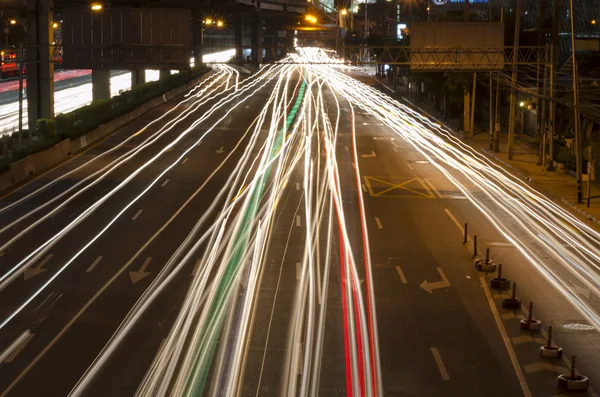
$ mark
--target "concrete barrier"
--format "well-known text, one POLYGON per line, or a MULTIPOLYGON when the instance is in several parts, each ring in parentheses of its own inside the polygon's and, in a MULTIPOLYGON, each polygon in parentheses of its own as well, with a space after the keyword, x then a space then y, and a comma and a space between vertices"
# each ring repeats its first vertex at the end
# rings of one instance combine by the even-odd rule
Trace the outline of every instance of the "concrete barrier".
POLYGON ((198 77, 155 98, 148 101, 130 112, 108 122, 80 137, 71 140, 67 139, 59 143, 52 147, 28 156, 10 164, 10 170, 0 175, 0 191, 9 188, 22 181, 28 178, 34 174, 59 163, 70 155, 104 138, 109 134, 164 103, 164 98, 170 100, 184 93, 204 80, 209 73, 203 75, 198 77))

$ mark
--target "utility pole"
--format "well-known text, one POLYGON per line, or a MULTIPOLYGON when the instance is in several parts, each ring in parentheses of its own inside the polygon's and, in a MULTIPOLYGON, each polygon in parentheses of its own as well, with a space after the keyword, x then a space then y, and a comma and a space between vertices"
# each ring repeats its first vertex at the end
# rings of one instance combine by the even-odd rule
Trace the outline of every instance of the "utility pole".
MULTIPOLYGON (((493 141, 493 152, 499 152, 499 137, 501 129, 500 115, 499 111, 500 97, 500 77, 498 73, 497 89, 496 90, 495 125, 493 141)), ((503 23, 504 21, 504 3, 501 9, 500 22, 503 23)))
POLYGON ((573 7, 573 0, 569 0, 570 14, 571 37, 573 73, 572 73, 574 104, 574 132, 575 136, 576 166, 577 199, 577 203, 582 203, 582 144, 581 139, 579 113, 578 90, 577 78, 578 78, 575 44, 575 37, 573 7))
POLYGON ((516 91, 515 87, 517 82, 517 63, 519 55, 519 45, 520 29, 521 13, 523 2, 523 0, 517 0, 514 41, 513 54, 513 66, 511 84, 510 109, 510 113, 508 137, 508 159, 513 160, 514 150, 515 118, 516 102, 516 91))
POLYGON ((589 147, 588 158, 588 168, 587 172, 588 176, 587 193, 587 205, 588 209, 590 207, 591 193, 591 183, 594 176, 594 170, 593 172, 594 162, 592 156, 592 147, 591 143, 589 147))
POLYGON ((551 44, 550 84, 549 91, 550 100, 549 101, 549 122, 550 126, 548 143, 549 141, 549 162, 547 170, 550 171, 554 171, 554 137, 556 130, 556 103, 554 97, 554 90, 555 86, 554 81, 554 74, 557 69, 558 55, 558 34, 560 17, 559 10, 559 0, 553 0, 553 20, 551 44))
POLYGON ((547 133, 546 108, 547 82, 548 78, 548 69, 547 65, 548 57, 548 46, 546 45, 544 60, 544 67, 542 95, 539 100, 537 112, 541 111, 540 132, 540 151, 539 155, 538 164, 545 168, 546 136, 547 133))
MULTIPOLYGON (((493 150, 493 141, 494 143, 493 134, 493 115, 492 110, 493 102, 493 89, 492 72, 490 69, 489 76, 489 137, 490 139, 489 150, 493 150)), ((488 10, 489 22, 492 23, 492 15, 491 0, 488 0, 488 10)))

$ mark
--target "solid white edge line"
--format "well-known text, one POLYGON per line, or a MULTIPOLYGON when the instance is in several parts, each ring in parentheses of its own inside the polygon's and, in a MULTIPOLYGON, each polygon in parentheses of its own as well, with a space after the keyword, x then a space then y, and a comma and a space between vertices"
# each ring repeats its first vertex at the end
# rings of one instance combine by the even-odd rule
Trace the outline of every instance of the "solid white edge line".
POLYGON ((449 375, 444 364, 440 354, 437 348, 435 347, 431 347, 430 349, 437 365, 443 380, 445 381, 449 381, 450 379, 449 375))

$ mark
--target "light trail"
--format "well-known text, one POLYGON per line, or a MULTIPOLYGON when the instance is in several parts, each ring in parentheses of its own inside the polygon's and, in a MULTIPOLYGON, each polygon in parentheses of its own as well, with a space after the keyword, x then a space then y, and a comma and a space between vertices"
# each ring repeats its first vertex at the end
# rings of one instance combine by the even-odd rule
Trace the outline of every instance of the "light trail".
MULTIPOLYGON (((265 97, 254 110, 256 118, 198 190, 185 202, 187 206, 228 161, 232 169, 207 209, 149 285, 70 393, 74 396, 83 395, 131 331, 138 326, 177 275, 188 270, 198 256, 202 259, 166 338, 136 391, 138 396, 235 396, 242 393, 250 355, 255 354, 262 362, 255 395, 259 396, 269 349, 284 350, 280 363, 279 396, 319 395, 326 325, 330 327, 326 303, 334 295, 341 316, 333 326, 344 331, 346 396, 383 396, 377 318, 369 241, 356 140, 355 109, 360 108, 370 113, 411 145, 451 181, 524 256, 598 327, 598 308, 576 293, 584 287, 596 298, 600 293, 599 234, 420 114, 341 72, 345 66, 318 49, 301 49, 295 54, 240 83, 232 68, 227 66, 186 95, 186 107, 170 114, 155 132, 140 130, 141 142, 56 200, 17 219, 13 224, 24 228, 2 243, 7 247, 43 223, 47 216, 145 149, 157 151, 131 175, 89 206, 70 224, 0 277, 0 289, 74 230, 122 188, 203 122, 206 128, 181 155, 161 168, 133 199, 120 203, 119 214, 107 223, 82 248, 10 317, 0 327, 17 315, 73 261, 107 231, 125 210, 154 187, 164 174, 199 145, 234 110, 257 94, 265 97), (263 277, 273 245, 283 243, 273 231, 288 220, 287 242, 300 224, 302 232, 294 235, 301 252, 293 263, 300 262, 286 323, 275 323, 275 302, 268 324, 286 330, 285 346, 274 346, 267 333, 264 350, 258 354, 250 349, 257 306, 261 304, 261 288, 265 287, 263 277), (186 127, 173 138, 165 134, 176 126, 186 127), (294 180, 301 181, 301 192, 288 188, 294 180), (341 287, 330 288, 334 279, 341 287), (283 211, 290 204, 297 210, 283 211), (338 148, 351 147, 349 154, 338 148), (300 215, 302 223, 293 222, 300 215)), ((11 211, 47 189, 49 184, 0 212, 11 211)), ((149 240, 128 263, 132 262, 150 244, 149 240)), ((0 236, 9 235, 10 229, 2 228, 0 236)))

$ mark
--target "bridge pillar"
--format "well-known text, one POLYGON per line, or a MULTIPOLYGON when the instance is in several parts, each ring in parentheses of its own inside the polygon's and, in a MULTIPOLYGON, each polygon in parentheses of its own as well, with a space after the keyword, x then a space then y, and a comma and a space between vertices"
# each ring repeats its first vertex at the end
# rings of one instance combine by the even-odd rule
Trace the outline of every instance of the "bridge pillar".
POLYGON ((111 95, 110 82, 110 70, 106 69, 92 69, 92 97, 94 101, 99 99, 103 100, 110 99, 111 95))
POLYGON ((202 21, 198 21, 192 25, 192 38, 194 58, 194 62, 195 66, 202 64, 203 59, 202 58, 202 38, 203 34, 202 29, 204 29, 203 24, 202 26, 202 21))
POLYGON ((258 63, 262 63, 263 29, 263 18, 259 12, 255 12, 253 15, 252 34, 251 38, 252 54, 251 58, 253 62, 258 63))
POLYGON ((169 77, 171 74, 170 70, 160 70, 159 73, 159 80, 163 80, 169 78, 169 77))
POLYGON ((235 43, 236 55, 235 57, 236 63, 243 64, 244 62, 243 48, 244 26, 244 16, 241 12, 236 14, 235 27, 235 43))
POLYGON ((145 70, 132 70, 131 73, 131 86, 132 90, 135 86, 146 83, 145 82, 145 70))
POLYGON ((53 38, 52 22, 54 18, 53 0, 27 0, 28 36, 27 52, 28 56, 26 65, 27 71, 28 128, 30 138, 36 129, 37 120, 41 118, 54 118, 54 66, 51 62, 53 58, 52 54, 54 49, 51 45, 53 38))

